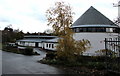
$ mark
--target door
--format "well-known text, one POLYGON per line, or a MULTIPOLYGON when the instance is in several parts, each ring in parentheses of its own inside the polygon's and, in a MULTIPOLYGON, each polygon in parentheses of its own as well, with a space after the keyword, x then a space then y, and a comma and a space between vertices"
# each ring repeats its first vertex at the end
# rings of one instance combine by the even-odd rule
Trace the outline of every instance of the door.
POLYGON ((36 42, 35 45, 35 47, 38 47, 38 42, 36 42))

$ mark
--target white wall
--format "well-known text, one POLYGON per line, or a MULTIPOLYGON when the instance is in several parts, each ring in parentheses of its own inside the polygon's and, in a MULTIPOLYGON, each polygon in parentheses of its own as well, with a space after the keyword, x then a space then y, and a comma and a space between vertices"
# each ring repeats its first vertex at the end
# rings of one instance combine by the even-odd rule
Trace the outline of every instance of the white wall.
POLYGON ((38 43, 38 47, 42 48, 40 47, 42 47, 42 43, 38 43))
POLYGON ((29 42, 28 46, 32 46, 35 47, 35 43, 31 42, 29 42))
POLYGON ((31 46, 35 47, 35 42, 25 42, 24 46, 31 46))
POLYGON ((42 42, 41 45, 42 49, 43 48, 46 46, 44 44, 46 43, 42 42))
POLYGON ((25 46, 31 46, 35 47, 35 43, 33 42, 18 42, 17 41, 18 45, 25 46))
POLYGON ((119 34, 117 33, 94 33, 90 32, 92 33, 83 32, 81 33, 75 33, 73 37, 76 41, 77 40, 85 39, 89 40, 91 44, 91 48, 86 52, 83 54, 88 54, 88 53, 92 55, 92 54, 96 53, 94 52, 101 49, 105 49, 105 45, 104 42, 105 38, 110 38, 117 37, 115 36, 119 34))

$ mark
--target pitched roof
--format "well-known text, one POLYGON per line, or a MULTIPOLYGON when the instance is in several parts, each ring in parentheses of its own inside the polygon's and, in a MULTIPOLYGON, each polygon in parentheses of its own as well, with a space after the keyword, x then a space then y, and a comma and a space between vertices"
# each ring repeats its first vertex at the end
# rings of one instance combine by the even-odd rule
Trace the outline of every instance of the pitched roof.
POLYGON ((72 26, 83 25, 109 25, 116 26, 114 23, 102 14, 93 7, 91 6, 85 13, 74 22, 72 26))

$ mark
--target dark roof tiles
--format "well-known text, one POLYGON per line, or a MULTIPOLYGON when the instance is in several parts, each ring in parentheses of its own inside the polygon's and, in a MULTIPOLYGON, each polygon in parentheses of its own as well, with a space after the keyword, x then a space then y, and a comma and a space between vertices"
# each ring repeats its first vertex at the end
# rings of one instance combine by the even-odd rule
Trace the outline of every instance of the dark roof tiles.
POLYGON ((116 26, 114 23, 102 14, 93 7, 91 6, 83 15, 74 22, 72 26, 81 25, 94 25, 98 24, 107 25, 111 25, 116 26))

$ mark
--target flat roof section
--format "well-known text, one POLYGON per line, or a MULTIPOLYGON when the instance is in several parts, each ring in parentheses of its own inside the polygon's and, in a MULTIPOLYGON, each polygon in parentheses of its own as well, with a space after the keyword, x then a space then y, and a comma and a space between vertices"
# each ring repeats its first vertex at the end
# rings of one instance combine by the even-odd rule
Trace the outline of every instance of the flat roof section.
POLYGON ((48 40, 46 39, 20 39, 22 40, 17 40, 17 42, 40 42, 48 40))
POLYGON ((27 35, 23 37, 32 37, 32 38, 34 37, 37 38, 35 37, 40 38, 56 38, 58 36, 48 36, 36 35, 27 35))

